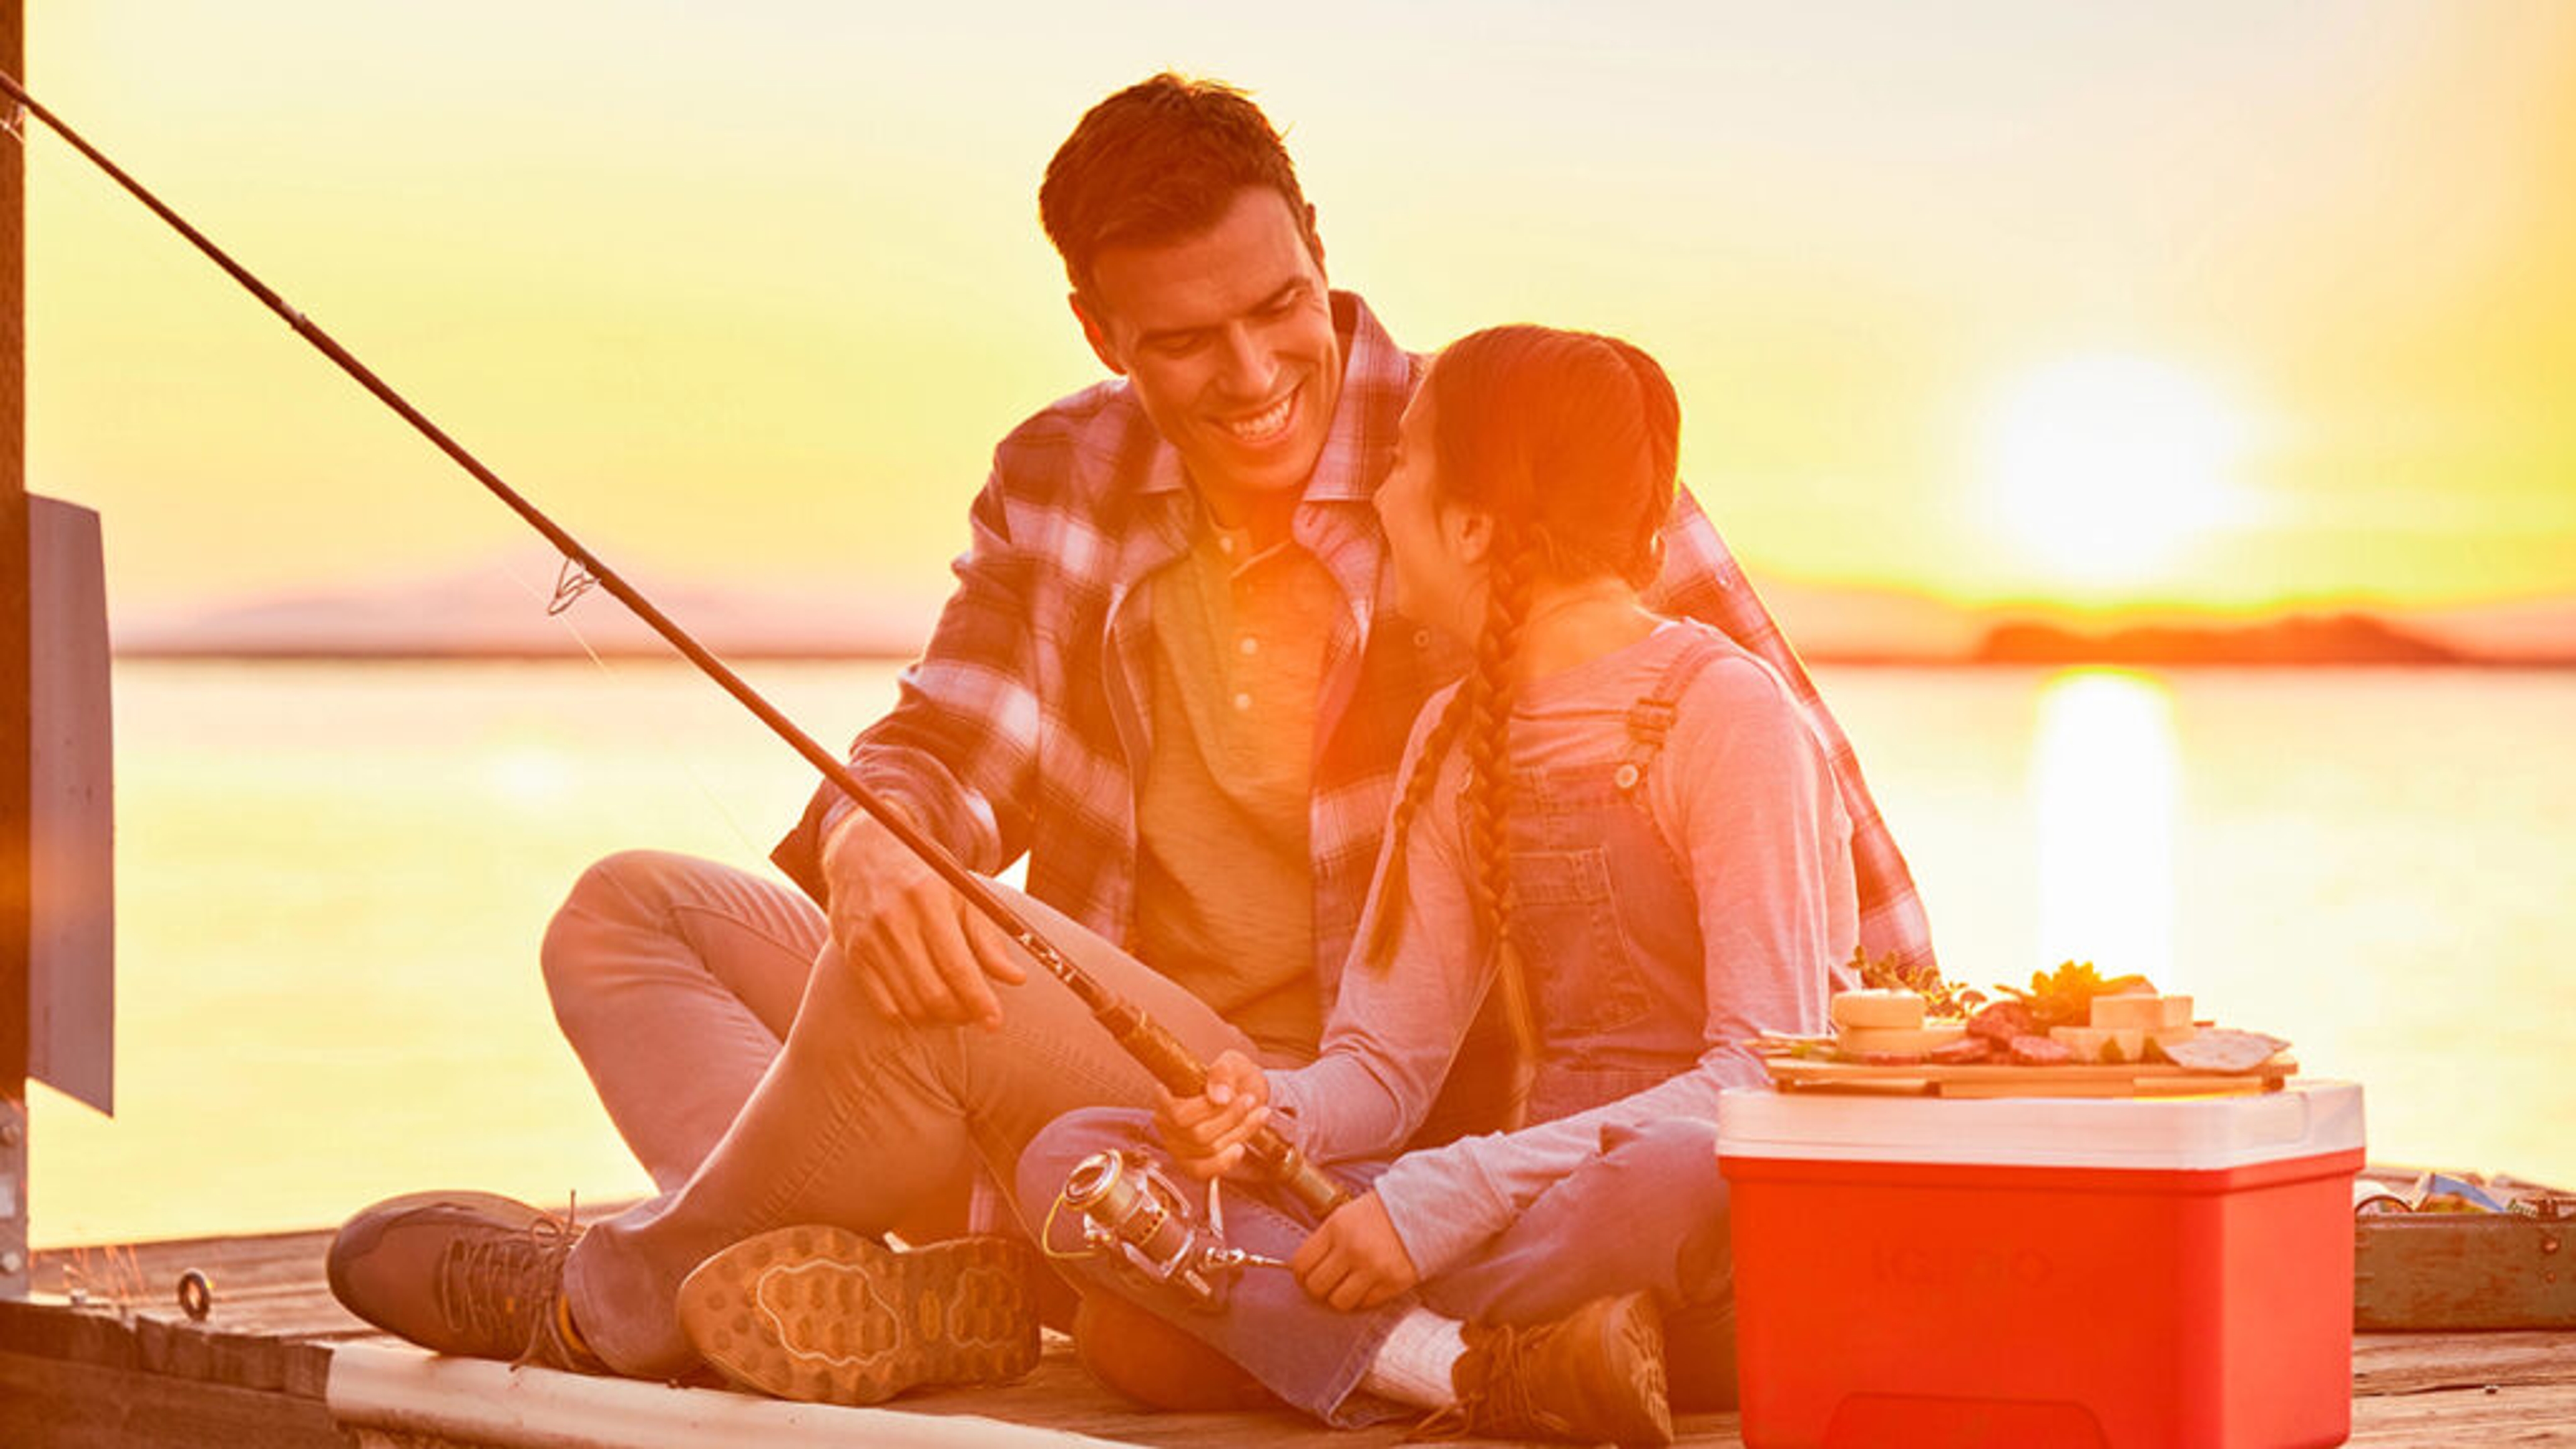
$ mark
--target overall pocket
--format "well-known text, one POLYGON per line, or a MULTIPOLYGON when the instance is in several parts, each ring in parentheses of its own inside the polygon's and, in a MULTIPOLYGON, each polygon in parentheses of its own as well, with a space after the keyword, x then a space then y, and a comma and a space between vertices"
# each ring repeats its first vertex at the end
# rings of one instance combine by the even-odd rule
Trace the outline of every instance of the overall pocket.
POLYGON ((1511 859, 1516 898, 1510 930, 1529 978, 1543 1039, 1560 1047, 1637 1025, 1654 1013, 1655 1000, 1633 958, 1621 925, 1606 850, 1595 847, 1570 850, 1515 849, 1511 859))

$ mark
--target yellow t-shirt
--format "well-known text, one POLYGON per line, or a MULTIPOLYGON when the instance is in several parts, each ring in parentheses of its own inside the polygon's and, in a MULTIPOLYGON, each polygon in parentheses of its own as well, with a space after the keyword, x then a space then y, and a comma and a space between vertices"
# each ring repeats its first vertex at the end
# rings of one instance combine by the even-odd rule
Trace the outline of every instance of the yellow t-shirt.
POLYGON ((1139 783, 1139 868, 1135 951, 1147 963, 1190 989, 1275 1056, 1311 1057, 1322 1024, 1314 962, 1313 878, 1308 836, 1315 729, 1325 649, 1341 594, 1323 565, 1293 540, 1254 553, 1249 534, 1206 522, 1184 557, 1155 575, 1149 585, 1154 638, 1150 753, 1139 783))

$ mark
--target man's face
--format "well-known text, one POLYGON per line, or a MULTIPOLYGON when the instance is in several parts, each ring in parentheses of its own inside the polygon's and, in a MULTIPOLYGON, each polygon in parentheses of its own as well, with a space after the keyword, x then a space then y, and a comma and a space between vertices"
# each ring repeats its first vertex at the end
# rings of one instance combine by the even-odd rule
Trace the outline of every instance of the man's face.
POLYGON ((1266 187, 1247 187, 1209 229, 1168 244, 1114 248, 1096 258, 1091 289, 1073 300, 1093 349, 1110 369, 1128 378, 1148 416, 1182 456, 1204 501, 1231 527, 1298 498, 1323 449, 1338 399, 1343 364, 1324 273, 1285 197, 1266 187))

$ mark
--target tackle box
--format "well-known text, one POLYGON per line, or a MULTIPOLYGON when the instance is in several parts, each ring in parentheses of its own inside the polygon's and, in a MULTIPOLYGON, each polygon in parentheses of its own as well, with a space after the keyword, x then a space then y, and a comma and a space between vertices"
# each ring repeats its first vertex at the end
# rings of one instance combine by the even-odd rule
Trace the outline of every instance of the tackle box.
POLYGON ((2430 1212, 2363 1215, 2355 1220, 2355 1324, 2363 1331, 2542 1329, 2576 1329, 2576 1197, 2553 1193, 2540 1197, 2537 1212, 2479 1213, 2430 1212))

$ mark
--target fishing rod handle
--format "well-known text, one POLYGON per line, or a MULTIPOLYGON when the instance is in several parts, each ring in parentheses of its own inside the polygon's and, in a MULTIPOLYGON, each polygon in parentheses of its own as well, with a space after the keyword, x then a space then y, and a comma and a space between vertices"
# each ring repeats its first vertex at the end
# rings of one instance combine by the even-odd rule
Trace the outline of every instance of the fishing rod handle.
POLYGON ((1259 1164, 1264 1175, 1319 1222, 1352 1200, 1350 1193, 1274 1129, 1265 1124, 1246 1144, 1247 1154, 1259 1164))
MULTIPOLYGON (((1180 1098, 1204 1094, 1209 1079, 1205 1065, 1171 1032, 1135 1005, 1123 1001, 1096 1014, 1123 1048, 1152 1074, 1165 1090, 1180 1098)), ((1320 1221, 1351 1199, 1348 1192, 1312 1162, 1275 1127, 1265 1124, 1245 1141, 1246 1154, 1263 1178, 1279 1187, 1320 1221)))

